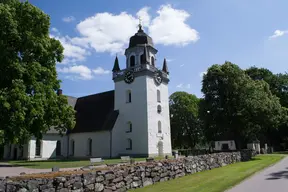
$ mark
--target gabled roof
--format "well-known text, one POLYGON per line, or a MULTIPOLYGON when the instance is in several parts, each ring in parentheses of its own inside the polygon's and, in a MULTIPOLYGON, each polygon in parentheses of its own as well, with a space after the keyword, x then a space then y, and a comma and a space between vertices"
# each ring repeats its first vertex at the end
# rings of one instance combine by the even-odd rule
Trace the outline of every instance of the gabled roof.
POLYGON ((97 94, 82 97, 78 98, 75 106, 76 114, 76 125, 74 129, 69 131, 69 133, 95 132, 96 131, 111 130, 114 126, 114 124, 118 116, 118 112, 114 110, 114 91, 110 91, 97 94))

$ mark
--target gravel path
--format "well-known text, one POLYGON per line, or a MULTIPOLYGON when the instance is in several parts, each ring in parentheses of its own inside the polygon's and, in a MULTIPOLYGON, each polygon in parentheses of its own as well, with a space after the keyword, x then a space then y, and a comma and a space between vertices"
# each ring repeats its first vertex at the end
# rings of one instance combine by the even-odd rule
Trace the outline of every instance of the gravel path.
MULTIPOLYGON (((4 163, 0 162, 0 177, 13 176, 18 176, 21 174, 19 173, 25 172, 26 174, 39 173, 47 172, 51 172, 51 169, 34 169, 22 167, 14 167, 8 164, 9 163, 4 163)), ((61 168, 60 171, 65 171, 79 169, 79 167, 77 168, 61 168)))
POLYGON ((227 191, 228 192, 287 192, 288 190, 288 157, 286 157, 278 163, 268 168, 246 180, 241 183, 233 188, 227 191))

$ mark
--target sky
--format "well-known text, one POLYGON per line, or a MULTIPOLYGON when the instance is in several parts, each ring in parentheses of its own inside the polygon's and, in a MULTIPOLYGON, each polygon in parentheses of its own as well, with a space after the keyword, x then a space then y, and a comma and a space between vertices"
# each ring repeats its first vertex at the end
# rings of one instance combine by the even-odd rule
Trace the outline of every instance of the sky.
POLYGON ((288 0, 167 0, 143 0, 139 1, 125 0, 88 0, 82 1, 60 0, 29 0, 29 2, 43 10, 51 18, 50 36, 59 40, 64 48, 64 60, 56 66, 58 77, 62 81, 61 86, 63 94, 78 97, 113 90, 114 84, 111 71, 117 53, 122 70, 125 65, 125 59, 124 52, 128 45, 130 37, 136 34, 140 16, 145 32, 152 37, 156 48, 158 50, 156 66, 162 68, 163 58, 167 59, 170 73, 169 92, 171 94, 176 91, 186 91, 202 98, 201 87, 202 76, 209 67, 214 64, 223 64, 226 60, 236 64, 244 69, 253 66, 267 68, 275 73, 286 73, 288 61, 288 14, 287 10, 288 0))

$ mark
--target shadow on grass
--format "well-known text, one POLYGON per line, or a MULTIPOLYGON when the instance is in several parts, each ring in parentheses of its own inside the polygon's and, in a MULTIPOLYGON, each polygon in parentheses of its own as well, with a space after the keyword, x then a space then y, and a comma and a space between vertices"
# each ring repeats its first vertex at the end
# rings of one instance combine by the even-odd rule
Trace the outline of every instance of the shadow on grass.
POLYGON ((36 164, 24 164, 26 165, 20 164, 1 164, 0 162, 0 169, 2 167, 6 168, 11 167, 31 167, 29 166, 33 167, 38 165, 36 164))

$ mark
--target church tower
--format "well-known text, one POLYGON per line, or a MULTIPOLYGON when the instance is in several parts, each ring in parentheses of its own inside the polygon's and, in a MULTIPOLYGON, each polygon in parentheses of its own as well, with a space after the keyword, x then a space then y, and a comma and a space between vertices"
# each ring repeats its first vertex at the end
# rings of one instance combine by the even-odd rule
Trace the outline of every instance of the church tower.
POLYGON ((170 117, 169 110, 169 95, 168 90, 169 74, 165 58, 161 69, 157 69, 157 51, 154 47, 152 39, 143 30, 140 23, 138 32, 130 38, 129 47, 125 50, 126 62, 126 67, 120 70, 119 62, 117 56, 114 63, 113 72, 113 79, 115 83, 114 104, 114 110, 119 110, 119 115, 112 131, 112 156, 126 155, 135 156, 156 156, 171 155, 171 149, 170 117))

